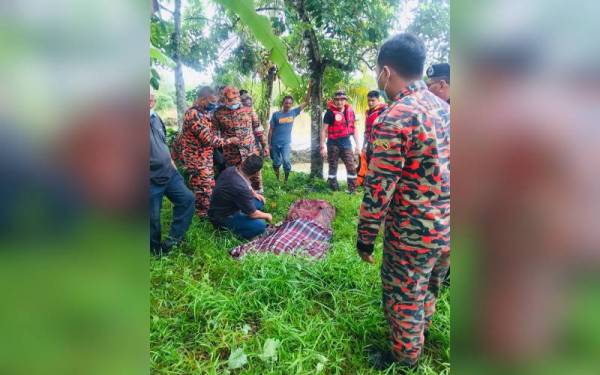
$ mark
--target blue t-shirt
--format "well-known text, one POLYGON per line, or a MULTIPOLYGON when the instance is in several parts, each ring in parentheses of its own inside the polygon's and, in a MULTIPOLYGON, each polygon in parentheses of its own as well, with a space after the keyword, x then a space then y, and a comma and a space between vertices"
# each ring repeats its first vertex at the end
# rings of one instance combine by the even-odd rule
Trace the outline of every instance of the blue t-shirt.
POLYGON ((301 107, 296 107, 285 113, 282 111, 280 111, 273 113, 270 124, 273 130, 271 141, 271 143, 278 146, 287 144, 291 143, 291 133, 293 125, 294 120, 301 112, 301 107))

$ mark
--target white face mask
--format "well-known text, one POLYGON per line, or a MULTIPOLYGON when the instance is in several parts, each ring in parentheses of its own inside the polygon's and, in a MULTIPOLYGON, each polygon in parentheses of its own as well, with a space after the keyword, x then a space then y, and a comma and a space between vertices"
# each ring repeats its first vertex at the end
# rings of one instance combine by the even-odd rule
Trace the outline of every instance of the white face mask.
POLYGON ((389 73, 388 76, 382 89, 379 83, 381 78, 381 77, 385 70, 385 69, 386 68, 382 69, 377 79, 377 85, 380 92, 380 94, 386 102, 389 101, 389 97, 386 91, 387 86, 389 82, 390 77, 389 73))

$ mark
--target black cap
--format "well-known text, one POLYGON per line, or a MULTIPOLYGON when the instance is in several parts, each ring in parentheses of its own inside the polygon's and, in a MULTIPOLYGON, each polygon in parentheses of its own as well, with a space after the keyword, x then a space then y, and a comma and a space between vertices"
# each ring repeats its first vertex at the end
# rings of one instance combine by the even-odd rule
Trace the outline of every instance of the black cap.
POLYGON ((335 92, 334 97, 342 97, 346 99, 347 99, 347 98, 346 94, 344 90, 339 90, 335 92))
POLYGON ((440 63, 438 64, 434 64, 429 67, 426 72, 428 78, 445 77, 450 77, 450 65, 447 63, 440 63))

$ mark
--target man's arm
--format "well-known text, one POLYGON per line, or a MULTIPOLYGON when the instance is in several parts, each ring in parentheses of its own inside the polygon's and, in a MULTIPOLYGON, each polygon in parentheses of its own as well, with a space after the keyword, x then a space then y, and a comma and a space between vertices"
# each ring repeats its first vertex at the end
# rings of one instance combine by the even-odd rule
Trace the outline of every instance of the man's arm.
POLYGON ((360 152, 359 142, 358 137, 358 130, 356 126, 355 125, 354 130, 353 136, 355 143, 355 154, 359 154, 360 152))
POLYGON ((257 209, 256 211, 249 215, 248 216, 253 219, 263 219, 269 222, 272 222, 272 215, 261 211, 257 209))
POLYGON ((407 145, 410 141, 410 136, 408 132, 402 132, 401 125, 393 122, 384 124, 374 135, 373 149, 365 180, 365 193, 359 215, 357 243, 357 250, 363 259, 373 253, 374 244, 381 225, 385 218, 391 200, 394 194, 404 166, 407 145))
POLYGON ((328 125, 327 123, 323 123, 321 129, 321 139, 320 152, 322 157, 324 158, 327 156, 327 152, 325 144, 326 142, 327 133, 328 125))
POLYGON ((310 96, 312 84, 312 80, 311 82, 310 80, 307 88, 307 92, 303 102, 299 106, 301 111, 305 109, 303 108, 306 108, 310 102, 310 96))
POLYGON ((270 121, 268 139, 268 144, 271 148, 272 142, 272 138, 274 123, 275 123, 274 114, 273 114, 270 121))

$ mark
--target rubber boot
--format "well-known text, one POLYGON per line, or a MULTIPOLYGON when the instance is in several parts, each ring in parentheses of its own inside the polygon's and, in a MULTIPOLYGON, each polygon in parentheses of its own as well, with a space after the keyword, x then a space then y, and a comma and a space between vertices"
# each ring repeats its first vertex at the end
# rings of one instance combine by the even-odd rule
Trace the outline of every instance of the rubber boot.
POLYGON ((328 184, 329 186, 332 191, 337 191, 339 190, 339 186, 336 179, 328 179, 328 184))
POLYGON ((349 179, 348 182, 348 193, 350 194, 354 194, 356 191, 356 179, 349 179))
POLYGON ((280 172, 279 168, 274 168, 275 176, 276 174, 276 178, 279 182, 280 178, 280 172))
POLYGON ((284 184, 287 184, 290 172, 291 171, 284 171, 284 184))

